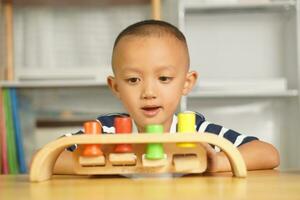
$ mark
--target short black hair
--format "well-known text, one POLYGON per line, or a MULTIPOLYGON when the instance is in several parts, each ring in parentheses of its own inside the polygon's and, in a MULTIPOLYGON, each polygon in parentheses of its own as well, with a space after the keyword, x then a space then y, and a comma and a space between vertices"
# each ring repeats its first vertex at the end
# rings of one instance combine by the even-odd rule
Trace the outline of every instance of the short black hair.
POLYGON ((115 41, 114 44, 113 48, 115 48, 118 43, 123 37, 131 35, 134 36, 162 36, 166 34, 169 34, 173 36, 184 43, 186 47, 187 45, 186 39, 183 33, 175 26, 167 22, 159 20, 145 20, 133 24, 124 29, 122 32, 120 32, 115 41))

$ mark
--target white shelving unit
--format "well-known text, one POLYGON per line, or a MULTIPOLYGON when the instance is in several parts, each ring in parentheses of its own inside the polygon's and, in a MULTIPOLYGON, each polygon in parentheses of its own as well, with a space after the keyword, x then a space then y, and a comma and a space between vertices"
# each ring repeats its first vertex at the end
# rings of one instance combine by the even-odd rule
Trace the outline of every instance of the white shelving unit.
MULTIPOLYGON (((162 16, 172 16, 168 20, 177 24, 187 37, 190 51, 192 69, 198 71, 200 81, 191 94, 181 100, 181 109, 198 111, 204 114, 207 120, 249 135, 254 135, 273 144, 281 151, 281 168, 300 168, 298 144, 300 140, 300 136, 297 132, 300 128, 300 100, 299 96, 300 80, 299 60, 300 56, 299 24, 300 20, 300 0, 255 1, 251 0, 221 1, 197 0, 162 0, 166 11, 162 16), (178 13, 172 18, 174 12, 178 13)), ((14 28, 15 34, 15 52, 16 82, 0 82, 1 87, 15 87, 21 89, 19 94, 24 105, 21 116, 28 128, 24 138, 31 152, 35 149, 34 141, 39 140, 32 134, 37 112, 48 110, 56 112, 62 111, 84 113, 91 110, 94 115, 109 112, 122 111, 122 106, 113 96, 106 86, 106 77, 110 72, 110 56, 113 39, 119 31, 130 23, 150 17, 148 1, 141 0, 142 4, 128 6, 125 4, 108 6, 111 2, 107 0, 104 6, 97 0, 87 1, 93 4, 89 5, 82 1, 75 1, 85 5, 69 7, 61 1, 16 1, 14 28), (126 16, 124 16, 124 6, 126 6, 126 16), (95 40, 103 43, 94 44, 95 40)))
POLYGON ((300 27, 299 1, 294 0, 268 1, 253 1, 239 0, 227 2, 221 1, 178 0, 178 25, 187 37, 191 59, 191 69, 198 71, 200 81, 193 91, 186 97, 182 99, 181 110, 196 110, 205 115, 208 120, 243 133, 257 136, 261 139, 273 144, 280 150, 282 163, 280 168, 295 168, 300 167, 298 146, 299 136, 300 103, 299 90, 300 82, 299 57, 299 39, 300 27))

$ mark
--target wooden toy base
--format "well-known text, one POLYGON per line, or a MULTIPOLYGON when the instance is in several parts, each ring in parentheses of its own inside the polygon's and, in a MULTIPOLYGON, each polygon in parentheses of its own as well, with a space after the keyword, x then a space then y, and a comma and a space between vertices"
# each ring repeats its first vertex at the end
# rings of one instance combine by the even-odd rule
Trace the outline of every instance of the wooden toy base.
POLYGON ((105 164, 105 157, 103 156, 90 157, 84 156, 79 156, 78 161, 81 166, 92 166, 90 167, 99 166, 104 166, 105 164))
POLYGON ((164 153, 164 158, 156 160, 150 160, 145 158, 146 155, 144 153, 142 156, 142 165, 145 167, 162 167, 167 165, 168 163, 167 155, 165 154, 164 153))
MULTIPOLYGON (((184 168, 185 172, 190 173, 201 173, 205 171, 207 167, 207 163, 206 152, 204 148, 201 144, 196 144, 194 148, 182 148, 177 146, 176 143, 167 143, 163 145, 165 153, 165 159, 157 160, 149 160, 144 158, 146 144, 133 144, 133 152, 135 152, 136 161, 134 165, 128 166, 127 161, 122 164, 119 159, 117 167, 115 163, 110 161, 110 159, 107 159, 104 166, 88 166, 80 164, 81 152, 82 148, 80 145, 73 155, 74 170, 75 174, 85 175, 108 174, 144 174, 173 173, 182 172, 183 169, 178 166, 185 166, 187 163, 187 161, 183 159, 179 159, 175 162, 173 160, 174 155, 178 156, 182 155, 194 155, 195 160, 193 166, 190 163, 189 166, 184 168), (179 168, 179 171, 176 170, 174 163, 177 164, 177 168, 179 168)), ((104 157, 110 158, 117 155, 113 152, 114 145, 108 144, 106 145, 102 145, 102 150, 104 153, 104 157)))
POLYGON ((194 169, 195 169, 199 168, 202 163, 200 163, 198 156, 195 154, 178 154, 173 156, 173 163, 176 171, 179 172, 188 172, 194 169))
POLYGON ((30 171, 30 181, 38 182, 47 180, 51 178, 56 160, 64 149, 74 144, 78 144, 79 148, 73 153, 73 164, 68 166, 74 174, 94 175, 109 174, 145 174, 150 173, 154 174, 165 173, 201 173, 205 171, 207 167, 207 160, 205 148, 200 143, 207 143, 219 147, 227 156, 230 162, 233 174, 238 177, 246 177, 247 173, 246 167, 243 159, 236 147, 226 139, 217 136, 213 134, 205 133, 200 133, 170 134, 166 133, 162 134, 121 134, 83 135, 78 135, 70 137, 63 137, 51 142, 42 148, 36 155, 33 160, 30 171), (100 144, 104 154, 105 162, 104 166, 86 166, 86 164, 81 165, 80 162, 87 163, 80 158, 81 144, 100 144), (130 166, 126 166, 126 162, 124 160, 124 166, 115 166, 114 161, 112 162, 108 159, 113 151, 114 144, 125 144, 132 144, 134 153, 136 157, 136 162, 130 166), (149 167, 143 160, 143 155, 145 152, 145 146, 150 143, 159 143, 163 144, 164 150, 167 157, 165 163, 159 167, 149 167), (177 146, 177 143, 187 143, 196 143, 196 148, 182 148, 177 146))
POLYGON ((109 162, 114 166, 132 166, 136 165, 137 156, 133 153, 110 153, 109 156, 109 162))

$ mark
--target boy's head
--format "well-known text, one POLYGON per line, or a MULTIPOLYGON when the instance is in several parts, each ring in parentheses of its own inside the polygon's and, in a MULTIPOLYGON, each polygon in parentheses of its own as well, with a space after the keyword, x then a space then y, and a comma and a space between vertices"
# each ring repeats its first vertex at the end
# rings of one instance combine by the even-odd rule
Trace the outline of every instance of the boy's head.
POLYGON ((184 35, 174 26, 166 22, 154 20, 146 20, 132 25, 123 30, 116 39, 113 50, 112 61, 114 76, 108 76, 108 84, 114 93, 122 102, 124 106, 134 120, 138 127, 139 131, 144 131, 145 125, 152 124, 160 124, 164 125, 165 131, 169 131, 173 115, 177 108, 182 95, 186 95, 192 88, 197 78, 197 73, 193 71, 189 72, 189 57, 187 45, 184 35))

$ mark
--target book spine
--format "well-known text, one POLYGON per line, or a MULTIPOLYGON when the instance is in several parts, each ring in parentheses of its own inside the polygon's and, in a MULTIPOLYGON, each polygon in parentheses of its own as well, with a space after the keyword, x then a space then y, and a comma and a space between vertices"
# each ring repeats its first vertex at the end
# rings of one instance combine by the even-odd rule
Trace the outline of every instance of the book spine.
POLYGON ((1 169, 3 174, 8 174, 8 164, 7 155, 6 130, 6 122, 4 110, 4 99, 3 90, 4 89, 0 88, 0 133, 1 151, 1 159, 2 169, 1 169))
POLYGON ((17 174, 18 172, 18 165, 16 151, 15 139, 14 132, 12 114, 11 105, 11 101, 9 89, 4 89, 3 92, 4 100, 4 104, 6 120, 6 131, 7 135, 6 139, 7 143, 7 153, 9 169, 9 173, 12 174, 17 174))
POLYGON ((10 89, 11 103, 13 119, 14 124, 13 122, 15 133, 15 141, 17 154, 17 158, 19 165, 19 172, 21 173, 25 173, 27 172, 26 165, 24 150, 23 139, 20 124, 19 107, 18 100, 17 91, 15 88, 11 88, 13 89, 10 89))

